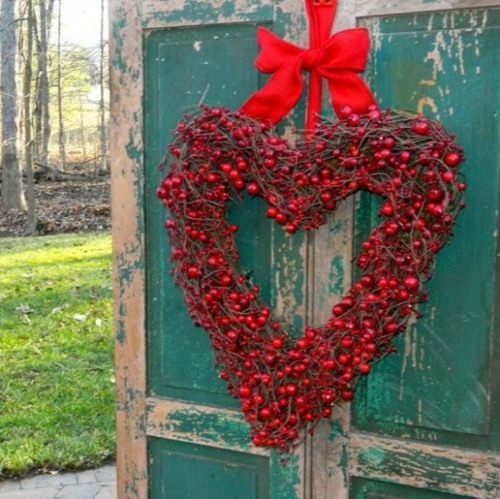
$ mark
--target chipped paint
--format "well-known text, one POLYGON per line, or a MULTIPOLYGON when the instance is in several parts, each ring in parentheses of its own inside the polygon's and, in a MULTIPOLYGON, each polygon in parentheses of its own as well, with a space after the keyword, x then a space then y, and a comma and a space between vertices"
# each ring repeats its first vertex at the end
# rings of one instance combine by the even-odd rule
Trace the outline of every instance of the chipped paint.
POLYGON ((305 286, 305 270, 307 258, 307 250, 306 246, 302 240, 303 236, 300 234, 293 236, 286 235, 280 228, 273 228, 273 241, 271 247, 271 260, 273 264, 275 308, 278 315, 298 329, 299 333, 303 326, 303 320, 305 317, 305 295, 306 291, 305 286))
POLYGON ((447 492, 481 498, 496 498, 500 492, 500 459, 498 455, 482 453, 449 447, 412 442, 410 446, 408 442, 375 437, 365 434, 354 433, 350 436, 351 454, 350 465, 355 475, 373 480, 380 479, 400 483, 403 479, 405 484, 415 487, 447 492))
POLYGON ((189 26, 203 24, 266 21, 273 19, 273 5, 271 0, 201 0, 195 2, 191 0, 170 0, 167 9, 161 0, 148 0, 143 3, 143 13, 142 24, 144 28, 151 28, 181 26, 189 26))

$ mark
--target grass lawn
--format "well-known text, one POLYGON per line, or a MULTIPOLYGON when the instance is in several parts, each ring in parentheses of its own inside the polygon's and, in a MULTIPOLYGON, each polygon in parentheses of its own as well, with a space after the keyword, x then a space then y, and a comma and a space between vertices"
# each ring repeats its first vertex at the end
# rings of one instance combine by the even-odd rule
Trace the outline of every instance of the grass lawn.
POLYGON ((114 456, 115 450, 111 272, 111 237, 107 234, 72 234, 29 238, 0 239, 0 477, 25 474, 31 471, 85 468, 98 464, 114 456))

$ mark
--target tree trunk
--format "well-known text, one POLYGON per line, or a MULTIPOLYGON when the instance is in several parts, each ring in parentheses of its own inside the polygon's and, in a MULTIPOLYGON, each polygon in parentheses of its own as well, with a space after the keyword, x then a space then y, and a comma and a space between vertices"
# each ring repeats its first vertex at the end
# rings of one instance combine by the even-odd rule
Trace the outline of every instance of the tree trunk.
POLYGON ((61 52, 61 6, 62 0, 58 0, 58 13, 57 36, 57 91, 58 113, 58 122, 59 128, 58 132, 59 146, 59 153, 62 172, 66 171, 66 161, 65 138, 64 127, 63 110, 62 97, 61 52))
POLYGON ((2 68, 0 82, 0 89, 2 97, 2 164, 3 168, 2 179, 2 188, 3 204, 6 209, 21 210, 26 210, 26 204, 22 187, 22 173, 19 161, 17 147, 17 111, 16 64, 16 48, 15 0, 1 1, 0 20, 1 31, 0 35, 2 68))
POLYGON ((105 75, 104 77, 105 57, 104 21, 105 5, 105 1, 101 0, 101 15, 100 38, 100 69, 99 78, 100 92, 99 115, 100 148, 101 167, 104 171, 108 169, 107 152, 106 115, 105 104, 105 75))
POLYGON ((33 45, 33 25, 35 21, 33 13, 33 0, 26 0, 26 6, 27 28, 25 31, 26 35, 26 43, 24 55, 23 96, 23 116, 24 118, 22 123, 24 139, 24 149, 25 169, 27 176, 27 188, 28 216, 25 234, 33 234, 36 230, 36 199, 34 189, 33 156, 32 123, 31 109, 32 69, 33 45))
POLYGON ((47 40, 50 40, 51 31, 52 25, 55 0, 48 0, 48 2, 46 10, 47 11, 46 24, 47 40))
POLYGON ((43 164, 48 164, 48 149, 51 131, 50 126, 49 97, 48 59, 47 55, 48 47, 47 12, 47 5, 46 0, 39 0, 39 50, 38 54, 39 64, 39 77, 38 98, 40 109, 41 120, 39 158, 39 162, 43 164))
POLYGON ((81 148, 83 156, 83 162, 86 162, 87 158, 86 151, 86 139, 85 134, 84 111, 82 98, 82 95, 80 93, 79 98, 80 121, 80 128, 81 148))

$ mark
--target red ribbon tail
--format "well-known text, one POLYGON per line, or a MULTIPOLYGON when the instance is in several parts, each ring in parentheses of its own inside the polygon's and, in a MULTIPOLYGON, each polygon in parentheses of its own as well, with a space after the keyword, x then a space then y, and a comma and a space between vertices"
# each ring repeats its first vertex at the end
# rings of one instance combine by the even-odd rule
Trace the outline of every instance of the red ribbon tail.
POLYGON ((337 116, 341 116, 340 111, 345 106, 349 106, 356 114, 366 114, 369 110, 370 106, 374 106, 378 108, 375 98, 367 85, 358 75, 349 70, 337 70, 333 76, 330 72, 328 81, 328 85, 331 97, 332 104, 337 116))

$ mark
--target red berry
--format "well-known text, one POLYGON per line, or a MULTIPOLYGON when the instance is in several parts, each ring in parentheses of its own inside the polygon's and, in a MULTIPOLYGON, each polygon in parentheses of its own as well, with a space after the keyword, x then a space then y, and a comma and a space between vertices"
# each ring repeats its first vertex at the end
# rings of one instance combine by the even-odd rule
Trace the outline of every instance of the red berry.
POLYGON ((453 167, 457 165, 461 162, 461 156, 458 154, 454 152, 450 152, 444 157, 444 161, 448 166, 453 167))
POLYGON ((366 375, 367 374, 371 371, 371 367, 370 364, 366 363, 364 363, 360 365, 359 369, 361 373, 362 374, 366 375))
POLYGON ((282 347, 283 345, 283 339, 279 337, 274 337, 273 339, 272 337, 271 343, 273 347, 273 348, 278 349, 282 347))
POLYGON ((416 277, 412 276, 409 276, 404 279, 403 283, 406 288, 409 289, 413 290, 419 287, 419 281, 416 277))
POLYGON ((267 209, 266 216, 269 218, 276 218, 276 217, 279 212, 277 208, 275 207, 270 207, 267 209))
POLYGON ((337 360, 339 364, 344 365, 350 362, 350 355, 341 353, 343 354, 341 354, 338 355, 337 360))
POLYGON ((391 202, 387 200, 388 201, 385 201, 380 210, 380 211, 383 215, 390 216, 394 214, 394 207, 391 202))
POLYGON ((341 398, 346 401, 350 401, 353 399, 354 393, 352 390, 346 389, 341 392, 341 398))
POLYGON ((234 185, 237 190, 241 190, 244 189, 245 185, 245 181, 243 179, 239 178, 238 178, 234 180, 234 185))
POLYGON ((353 112, 352 108, 351 107, 346 105, 347 106, 343 106, 340 111, 340 118, 348 118, 353 112))
POLYGON ((198 276, 198 267, 194 266, 190 266, 187 271, 187 276, 190 278, 194 278, 198 276))
POLYGON ((322 417, 326 418, 330 417, 332 413, 332 409, 329 407, 323 407, 322 410, 322 417))
POLYGON ((253 196, 257 195, 260 191, 260 187, 256 182, 252 182, 248 184, 247 189, 248 193, 253 196))
POLYGON ((259 412, 259 419, 264 420, 270 418, 272 414, 271 410, 267 407, 263 407, 259 412))
POLYGON ((239 393, 240 397, 245 398, 250 397, 252 394, 252 389, 248 386, 246 385, 242 385, 239 390, 239 393))
POLYGON ((453 182, 455 178, 455 175, 450 171, 446 171, 442 173, 441 178, 442 178, 444 182, 449 183, 453 182))
POLYGON ((427 135, 430 129, 430 128, 429 124, 425 121, 419 121, 414 125, 413 130, 414 132, 420 135, 427 135))

